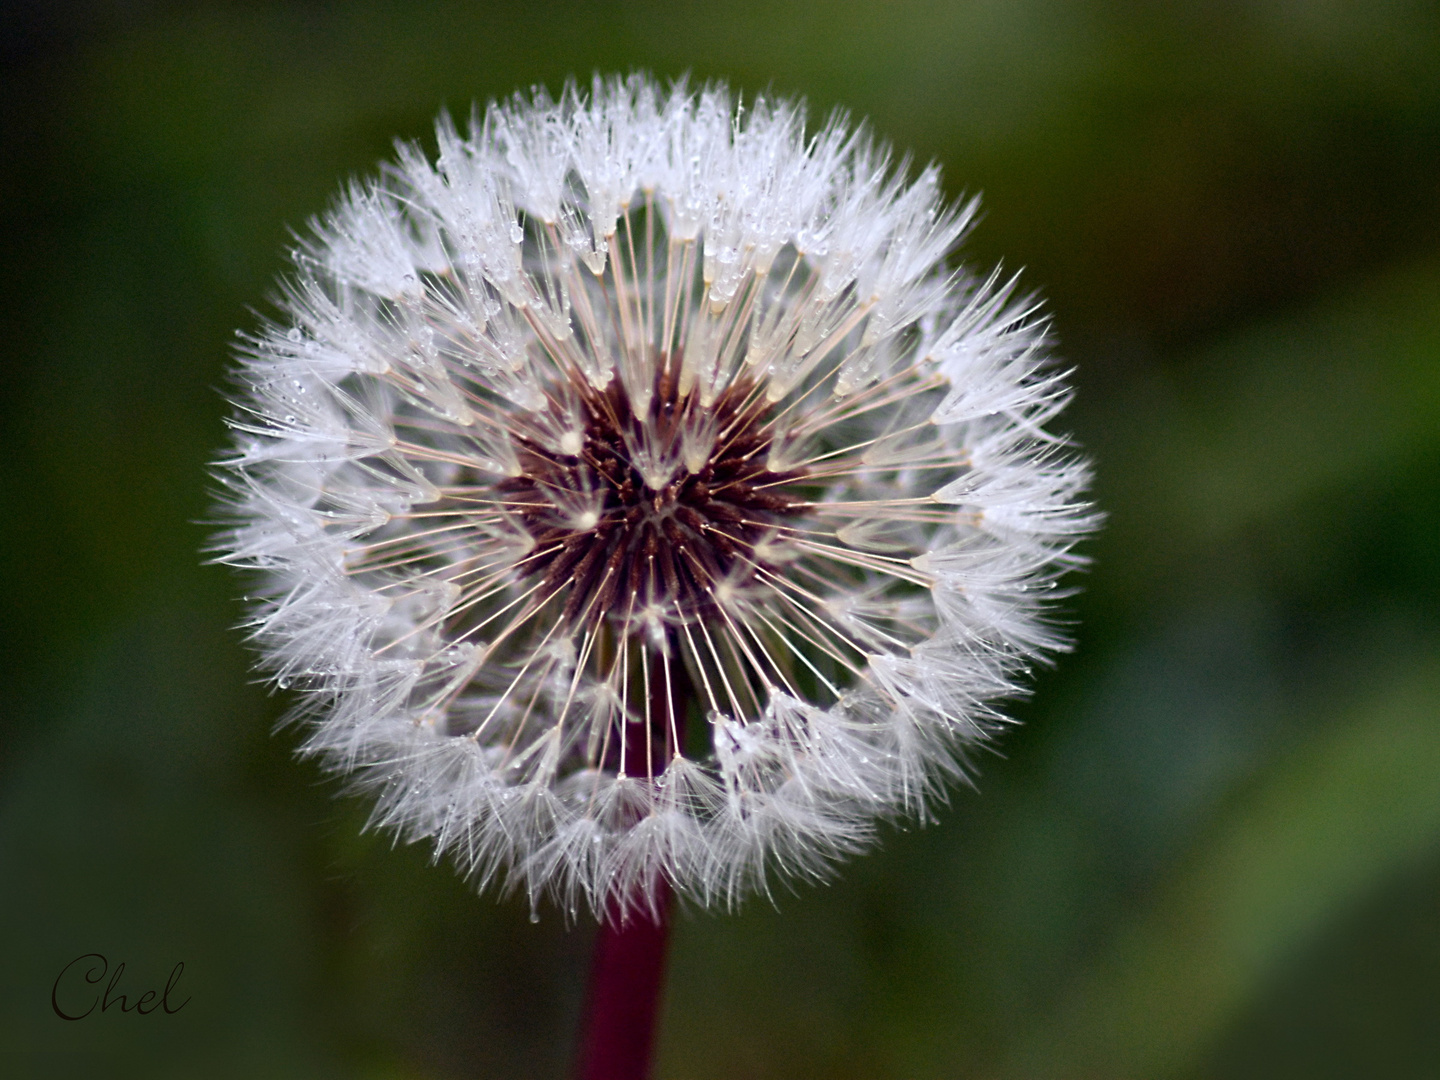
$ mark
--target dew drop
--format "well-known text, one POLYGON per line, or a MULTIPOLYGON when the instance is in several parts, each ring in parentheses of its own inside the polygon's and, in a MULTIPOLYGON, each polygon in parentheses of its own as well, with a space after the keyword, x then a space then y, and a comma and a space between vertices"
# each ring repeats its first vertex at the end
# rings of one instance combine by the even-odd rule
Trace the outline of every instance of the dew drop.
POLYGON ((530 924, 538 924, 540 921, 540 917, 537 911, 531 911, 529 918, 530 924))
POLYGON ((287 333, 287 339, 293 343, 297 343, 301 341, 302 337, 302 333, 298 327, 292 327, 287 333))

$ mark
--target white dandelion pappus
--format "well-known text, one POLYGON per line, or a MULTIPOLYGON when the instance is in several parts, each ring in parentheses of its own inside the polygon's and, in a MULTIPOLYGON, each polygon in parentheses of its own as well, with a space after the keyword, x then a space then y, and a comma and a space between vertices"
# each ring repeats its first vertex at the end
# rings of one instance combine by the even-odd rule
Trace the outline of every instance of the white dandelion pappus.
POLYGON ((839 119, 808 135, 800 105, 780 100, 734 106, 724 87, 663 89, 637 76, 490 106, 463 137, 442 117, 435 163, 408 145, 378 181, 352 185, 296 252, 282 302, 285 321, 244 340, 234 453, 223 461, 231 523, 217 542, 220 560, 260 572, 252 632, 279 684, 301 687, 308 748, 378 797, 372 823, 452 854, 466 873, 601 911, 649 902, 660 878, 700 903, 733 903, 777 874, 813 878, 872 839, 877 819, 917 814, 966 770, 966 749, 992 736, 1030 661, 1064 645, 1042 609, 1095 517, 1080 500, 1088 470, 1046 426, 1070 394, 1047 358, 1044 322, 1009 283, 976 280, 945 266, 976 206, 945 207, 934 167, 909 180, 884 147, 839 119))

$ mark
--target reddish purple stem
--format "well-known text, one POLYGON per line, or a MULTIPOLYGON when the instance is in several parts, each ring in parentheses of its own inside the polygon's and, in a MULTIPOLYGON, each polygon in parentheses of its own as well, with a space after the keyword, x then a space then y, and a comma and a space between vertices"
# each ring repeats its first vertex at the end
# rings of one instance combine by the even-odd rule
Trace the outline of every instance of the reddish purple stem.
POLYGON ((645 1080, 649 1077, 668 942, 670 891, 663 879, 656 887, 655 904, 658 921, 645 906, 632 910, 622 924, 615 911, 600 925, 594 945, 590 984, 582 1024, 581 1045, 576 1080, 645 1080))
MULTIPOLYGON (((582 1022, 576 1080, 649 1080, 668 943, 672 889, 663 877, 654 882, 652 903, 633 896, 628 906, 621 900, 612 901, 595 938, 590 980, 582 1022)), ((629 721, 621 767, 627 775, 644 777, 663 772, 673 750, 672 733, 682 733, 690 685, 682 664, 672 664, 662 683, 669 690, 655 693, 647 683, 644 689, 648 698, 645 721, 629 721)), ((657 655, 653 667, 663 672, 666 660, 657 655)))

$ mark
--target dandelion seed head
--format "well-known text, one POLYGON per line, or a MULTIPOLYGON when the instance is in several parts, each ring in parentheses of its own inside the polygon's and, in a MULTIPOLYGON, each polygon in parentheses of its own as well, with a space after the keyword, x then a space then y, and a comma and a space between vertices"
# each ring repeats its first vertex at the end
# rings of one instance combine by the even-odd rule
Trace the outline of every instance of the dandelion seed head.
POLYGON ((760 98, 739 107, 722 86, 664 88, 638 75, 492 105, 463 134, 442 116, 434 159, 406 144, 378 179, 351 185, 295 251, 278 321, 244 340, 233 452, 223 460, 230 523, 215 543, 221 560, 256 572, 252 635, 277 683, 299 687, 308 748, 375 796, 374 824, 449 853, 469 875, 601 911, 649 900, 658 879, 703 904, 733 904, 779 877, 815 878, 872 840, 877 820, 918 814, 967 768, 966 749, 994 735, 1031 662, 1066 644, 1044 613, 1048 586, 1081 561, 1071 549, 1097 522, 1082 500, 1088 469, 1047 426, 1070 394, 1048 357, 1045 321, 1012 281, 976 278, 946 263, 974 216, 975 203, 946 206, 933 167, 911 179, 884 147, 840 119, 809 131, 800 105, 760 98))

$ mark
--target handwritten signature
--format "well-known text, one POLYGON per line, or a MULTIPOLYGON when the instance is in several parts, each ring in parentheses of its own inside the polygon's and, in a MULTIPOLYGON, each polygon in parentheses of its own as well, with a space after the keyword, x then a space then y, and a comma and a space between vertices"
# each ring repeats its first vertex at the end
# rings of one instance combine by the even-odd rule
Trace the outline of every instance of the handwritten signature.
POLYGON ((136 1012, 145 1016, 159 1008, 168 1014, 178 1013, 190 1001, 190 997, 172 1007, 170 998, 184 971, 184 962, 178 962, 172 970, 163 991, 147 990, 131 1004, 126 994, 116 991, 125 970, 124 962, 116 964, 103 993, 96 990, 83 1012, 66 1010, 83 1005, 84 987, 79 987, 74 975, 81 974, 86 985, 98 986, 110 969, 108 960, 100 953, 88 953, 74 959, 61 970, 52 988, 52 1009, 62 1020, 77 1021, 86 1018, 99 1006, 102 1014, 117 1005, 122 1013, 136 1012), (88 966, 78 967, 88 961, 88 966))

